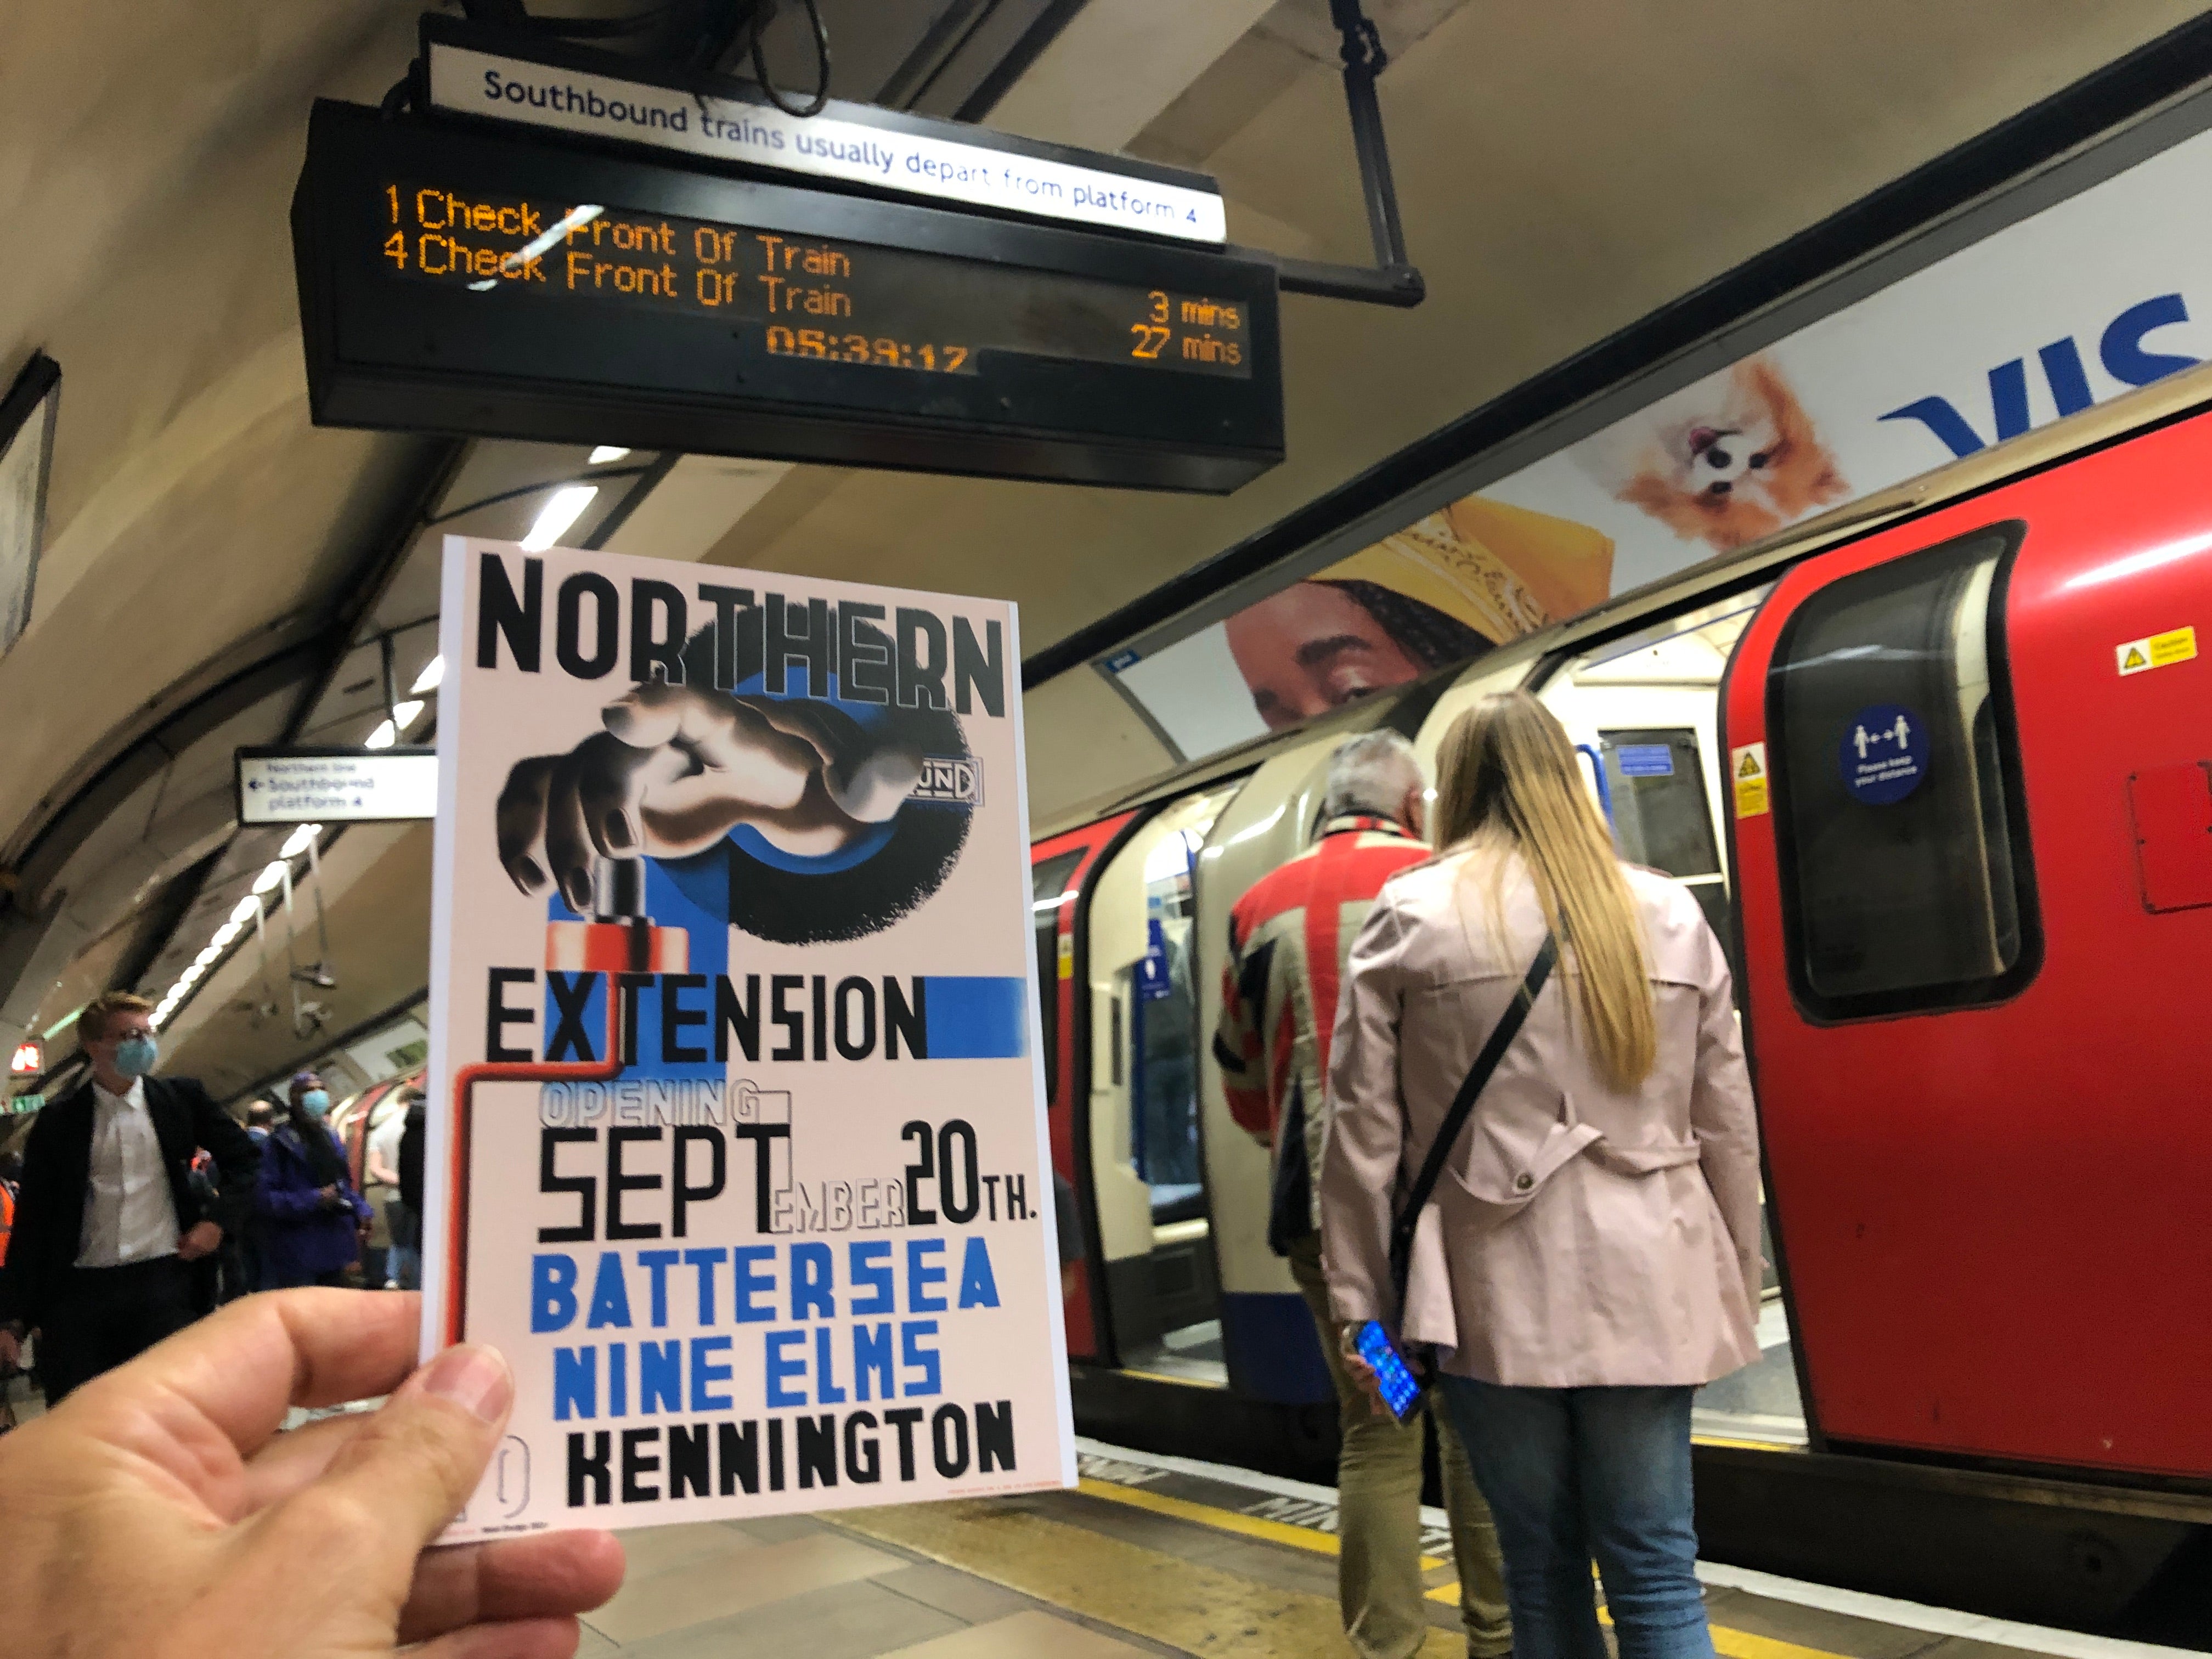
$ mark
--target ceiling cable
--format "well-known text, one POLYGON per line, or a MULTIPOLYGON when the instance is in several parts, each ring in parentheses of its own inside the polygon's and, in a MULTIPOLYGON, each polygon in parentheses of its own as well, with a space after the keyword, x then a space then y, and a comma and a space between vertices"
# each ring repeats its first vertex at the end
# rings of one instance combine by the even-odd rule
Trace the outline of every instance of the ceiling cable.
POLYGON ((817 0, 802 0, 814 33, 818 64, 817 87, 811 100, 803 106, 787 103, 771 81, 766 65, 760 31, 755 32, 750 48, 751 59, 760 88, 778 110, 796 118, 809 118, 819 113, 828 102, 831 73, 831 59, 828 33, 817 0))

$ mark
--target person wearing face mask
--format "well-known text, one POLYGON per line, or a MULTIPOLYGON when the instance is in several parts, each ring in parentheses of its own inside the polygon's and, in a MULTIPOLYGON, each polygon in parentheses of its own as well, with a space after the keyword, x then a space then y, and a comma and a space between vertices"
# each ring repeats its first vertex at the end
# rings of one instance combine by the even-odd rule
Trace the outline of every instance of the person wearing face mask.
POLYGON ((359 1255, 362 1231, 370 1221, 369 1207, 353 1186, 340 1144, 325 1122, 331 1100, 321 1079, 311 1070, 295 1074, 289 1091, 289 1113, 262 1145, 263 1177, 256 1195, 264 1288, 278 1289, 313 1285, 337 1285, 359 1255))
POLYGON ((90 1001, 78 1017, 77 1036, 91 1067, 89 1079, 40 1114, 26 1144, 21 1192, 7 1263, 0 1276, 0 1369, 15 1364, 25 1333, 38 1333, 38 1370, 50 1407, 92 1378, 129 1360, 208 1311, 213 1277, 193 1267, 238 1232, 252 1199, 262 1162, 253 1142, 195 1080, 149 1076, 159 1058, 149 1001, 130 992, 109 991, 90 1001), (202 1148, 215 1159, 214 1197, 196 1194, 191 1169, 202 1148))

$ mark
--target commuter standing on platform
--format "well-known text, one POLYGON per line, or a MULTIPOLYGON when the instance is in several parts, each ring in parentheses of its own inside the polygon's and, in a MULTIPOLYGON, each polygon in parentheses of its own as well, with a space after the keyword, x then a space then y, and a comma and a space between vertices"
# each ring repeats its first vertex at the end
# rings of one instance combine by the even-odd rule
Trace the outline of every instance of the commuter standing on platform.
POLYGON ((337 1285, 359 1256, 369 1212, 366 1201, 354 1190, 340 1143, 324 1121, 330 1109, 329 1094, 316 1073, 307 1070, 294 1075, 289 1092, 289 1113, 263 1144, 263 1181, 257 1200, 264 1286, 285 1288, 312 1285, 337 1285))
POLYGON ((422 1245, 424 1218, 423 1167, 427 1113, 426 1099, 420 1090, 407 1090, 407 1100, 395 1159, 398 1176, 398 1213, 395 1218, 394 1234, 398 1256, 398 1288, 405 1291, 420 1289, 422 1276, 422 1245))
POLYGON ((92 1066, 89 1079, 40 1113, 27 1139, 22 1186, 7 1267, 0 1275, 0 1367, 14 1364, 25 1332, 38 1332, 38 1370, 50 1407, 95 1376, 125 1362, 209 1310, 213 1277, 193 1267, 238 1230, 258 1179, 259 1159, 251 1139, 193 1079, 151 1078, 158 1055, 149 1001, 130 993, 109 991, 92 1000, 77 1018, 78 1039, 92 1066), (215 1158, 216 1195, 203 1207, 190 1178, 195 1153, 203 1147, 215 1158))
MULTIPOLYGON (((1376 893, 1392 873, 1424 860, 1425 779, 1411 745, 1395 733, 1382 731, 1348 739, 1331 758, 1317 844, 1258 882, 1234 907, 1215 1054, 1235 1121, 1273 1148, 1268 1243, 1288 1262, 1315 1318, 1341 1409, 1340 1600, 1346 1634, 1362 1659, 1401 1659, 1419 1651, 1429 1632, 1420 1572, 1423 1413, 1402 1425, 1375 1410, 1340 1356, 1322 1269, 1316 1181, 1328 1127, 1324 1086, 1344 955, 1376 893)), ((1435 1417, 1468 1647, 1474 1659, 1500 1659, 1513 1650, 1492 1521, 1450 1425, 1435 1417)))
POLYGON ((410 1091, 401 1089, 380 1118, 373 1108, 363 1136, 363 1194, 380 1224, 386 1243, 380 1253, 376 1249, 375 1232, 371 1233, 368 1288, 400 1289, 400 1255, 406 1244, 399 1208, 397 1162, 398 1143, 404 1133, 406 1104, 410 1091))
POLYGON ((1723 952, 1686 888, 1620 861, 1559 723, 1531 696, 1487 698, 1449 730, 1439 757, 1438 858, 1389 882, 1353 944, 1332 1056, 1333 1124, 1320 1189, 1328 1284, 1346 1336, 1370 1317, 1438 1354, 1443 1393, 1498 1522, 1519 1659, 1605 1659, 1589 1570, 1595 1559, 1623 1659, 1709 1659, 1714 1652, 1694 1572, 1690 1430, 1693 1389, 1758 1358, 1753 1320, 1760 1284, 1757 1132, 1723 952), (1534 998, 1450 1146, 1413 1248, 1401 1309, 1390 1260, 1395 1189, 1420 1168, 1492 1033, 1530 986, 1534 998))

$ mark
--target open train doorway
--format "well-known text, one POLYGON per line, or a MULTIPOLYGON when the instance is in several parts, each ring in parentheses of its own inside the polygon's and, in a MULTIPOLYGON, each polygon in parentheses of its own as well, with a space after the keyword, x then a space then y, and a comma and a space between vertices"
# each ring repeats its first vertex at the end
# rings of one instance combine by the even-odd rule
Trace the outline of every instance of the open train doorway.
MULTIPOLYGON (((1729 957, 1741 994, 1742 961, 1731 904, 1734 879, 1724 829, 1730 793, 1720 731, 1721 684, 1737 641, 1771 587, 1765 584, 1719 598, 1559 662, 1536 687, 1536 694, 1565 725, 1623 858, 1675 877, 1694 894, 1729 957)), ((1694 1408, 1697 1430, 1711 1436, 1802 1444, 1807 1435, 1790 1324, 1762 1202, 1762 1252, 1768 1264, 1757 1322, 1759 1362, 1700 1389, 1694 1408)))
POLYGON ((1091 1163, 1115 1350, 1123 1368, 1198 1382, 1225 1384, 1219 1281, 1206 1194, 1200 1118, 1200 997, 1197 994, 1194 878, 1198 856, 1217 817, 1236 793, 1234 786, 1189 795, 1163 808, 1128 837, 1095 879, 1087 909, 1089 990, 1091 1000, 1091 1163))

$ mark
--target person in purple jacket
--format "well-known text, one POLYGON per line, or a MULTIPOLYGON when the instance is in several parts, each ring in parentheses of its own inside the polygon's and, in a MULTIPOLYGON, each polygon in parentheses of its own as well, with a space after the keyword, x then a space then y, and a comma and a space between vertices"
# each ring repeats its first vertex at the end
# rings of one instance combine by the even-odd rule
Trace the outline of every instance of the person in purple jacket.
POLYGON ((263 1142, 263 1174, 255 1200, 262 1259, 262 1288, 275 1289, 313 1285, 337 1285, 359 1256, 361 1239, 371 1217, 368 1203, 354 1188, 340 1144, 325 1121, 331 1106, 329 1092, 313 1071, 301 1071, 290 1080, 289 1114, 263 1142))

